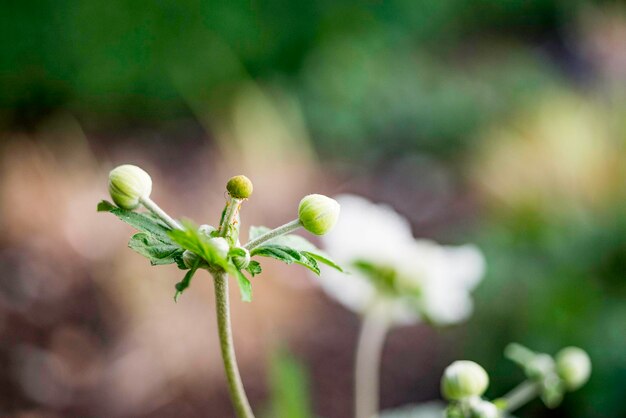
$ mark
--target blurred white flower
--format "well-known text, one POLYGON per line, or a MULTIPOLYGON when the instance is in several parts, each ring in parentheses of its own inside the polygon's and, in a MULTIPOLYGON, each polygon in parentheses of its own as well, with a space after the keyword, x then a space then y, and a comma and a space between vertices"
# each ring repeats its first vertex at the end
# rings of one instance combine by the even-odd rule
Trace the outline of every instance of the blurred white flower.
POLYGON ((341 206, 342 213, 333 231, 321 238, 326 249, 336 261, 347 269, 349 275, 327 270, 319 279, 326 292, 350 309, 362 314, 371 313, 383 315, 395 324, 409 324, 424 320, 440 325, 457 323, 470 316, 473 306, 470 292, 483 277, 485 266, 484 257, 478 248, 472 245, 465 245, 456 247, 442 246, 430 240, 417 240, 413 238, 409 222, 388 206, 372 203, 363 198, 350 195, 336 197, 341 206))

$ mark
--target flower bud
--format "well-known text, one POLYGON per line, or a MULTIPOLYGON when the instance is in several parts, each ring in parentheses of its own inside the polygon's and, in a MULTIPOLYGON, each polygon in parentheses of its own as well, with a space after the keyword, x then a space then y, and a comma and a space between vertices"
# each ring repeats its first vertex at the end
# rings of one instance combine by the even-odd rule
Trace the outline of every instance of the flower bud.
POLYGON ((198 231, 199 232, 207 236, 207 237, 211 237, 211 235, 215 230, 216 232, 216 228, 212 226, 207 224, 204 224, 199 226, 198 231))
POLYGON ((222 237, 215 237, 217 238, 212 238, 208 240, 209 245, 210 245, 215 249, 217 254, 219 258, 225 259, 227 258, 230 247, 226 239, 222 237))
POLYGON ((481 366, 474 362, 470 361, 456 361, 447 367, 442 378, 441 385, 443 396, 449 400, 458 400, 473 396, 480 396, 486 391, 489 381, 487 373, 481 366))
POLYGON ((226 187, 228 192, 231 197, 238 199, 247 199, 251 195, 253 191, 253 187, 252 183, 246 176, 242 175, 238 175, 231 178, 228 182, 226 187))
POLYGON ((109 193, 115 204, 121 208, 129 210, 135 209, 140 204, 139 199, 143 197, 149 197, 152 189, 152 180, 148 173, 136 166, 127 164, 116 167, 109 173, 109 193))
POLYGON ((556 362, 557 372, 563 381, 568 390, 572 391, 578 389, 586 383, 591 373, 591 361, 587 353, 582 349, 575 347, 568 347, 561 350, 556 357, 556 362))
POLYGON ((501 415, 499 410, 496 405, 491 402, 476 397, 471 399, 469 403, 470 414, 471 418, 499 418, 501 415))
POLYGON ((246 249, 242 247, 236 247, 234 250, 238 252, 242 252, 245 254, 243 255, 234 255, 232 256, 232 260, 236 267, 240 270, 244 269, 249 265, 250 261, 250 252, 246 249))
POLYGON ((330 231, 334 226, 338 219, 340 211, 340 204, 335 200, 326 196, 317 194, 312 194, 304 197, 300 202, 298 211, 299 215, 299 219, 304 228, 308 231, 316 235, 323 235, 330 231))
POLYGON ((202 268, 207 266, 207 263, 203 260, 196 254, 190 251, 186 250, 183 253, 182 258, 184 263, 186 267, 190 269, 194 267, 198 268, 202 268), (201 261, 196 266, 196 262, 199 260, 201 261))

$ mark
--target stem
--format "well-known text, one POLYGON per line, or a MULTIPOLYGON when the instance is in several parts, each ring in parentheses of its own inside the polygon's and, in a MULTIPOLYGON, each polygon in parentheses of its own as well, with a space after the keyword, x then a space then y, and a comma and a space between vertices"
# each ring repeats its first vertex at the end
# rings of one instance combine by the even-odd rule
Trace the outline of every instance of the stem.
POLYGON ((245 248, 250 251, 257 247, 261 244, 278 236, 284 235, 296 230, 302 226, 298 218, 292 221, 285 224, 274 229, 269 231, 244 245, 244 249, 245 248))
POLYGON ((516 387, 503 397, 505 404, 504 411, 512 412, 519 408, 537 396, 539 392, 539 385, 535 382, 528 380, 526 380, 516 387))
MULTIPOLYGON (((231 399, 236 413, 239 418, 255 418, 251 408, 244 389, 237 363, 232 335, 232 328, 230 318, 230 314, 228 288, 228 275, 222 270, 213 273, 216 304, 216 310, 221 352, 230 393, 231 399)), ((236 217, 239 208, 240 200, 233 198, 229 196, 224 215, 220 223, 219 236, 226 237, 230 230, 229 226, 236 217)))
POLYGON ((172 218, 164 211, 153 201, 148 197, 141 197, 139 200, 141 204, 158 217, 169 226, 173 229, 182 229, 182 227, 177 221, 172 218))
MULTIPOLYGON (((223 218, 221 221, 220 226, 219 235, 222 237, 226 237, 229 233, 229 226, 233 224, 235 219, 237 216, 241 202, 241 200, 229 196, 226 206, 223 218)), ((234 240, 235 242, 237 238, 235 236, 234 240)))
POLYGON ((218 273, 214 273, 214 283, 216 302, 216 310, 221 352, 232 402, 238 418, 255 418, 246 395, 240 375, 236 359, 232 335, 229 306, 228 285, 228 276, 223 272, 218 273))
POLYGON ((378 416, 379 402, 379 376, 381 356, 386 334, 389 328, 388 322, 371 312, 365 314, 361 328, 357 347, 356 358, 355 381, 355 418, 370 418, 378 416))

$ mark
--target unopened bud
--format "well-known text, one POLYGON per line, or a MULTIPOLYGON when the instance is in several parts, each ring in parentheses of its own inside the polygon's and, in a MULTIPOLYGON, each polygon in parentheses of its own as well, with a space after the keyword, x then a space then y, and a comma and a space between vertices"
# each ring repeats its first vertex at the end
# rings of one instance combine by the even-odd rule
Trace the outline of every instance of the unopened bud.
POLYGON ((232 257, 232 261, 239 270, 245 269, 249 265, 250 261, 250 252, 246 249, 242 247, 237 247, 233 249, 235 253, 232 257))
POLYGON ((502 415, 496 405, 491 402, 476 397, 476 398, 471 399, 469 403, 470 415, 471 418, 498 418, 502 415))
POLYGON ((242 175, 238 175, 231 178, 228 182, 226 187, 228 192, 231 197, 238 199, 247 199, 252 194, 253 190, 253 185, 251 181, 246 176, 242 175))
POLYGON ((152 180, 148 173, 136 166, 127 164, 116 167, 109 173, 109 193, 115 204, 121 208, 129 210, 135 209, 140 204, 140 198, 149 197, 152 189, 152 180))
POLYGON ((557 372, 563 381, 568 390, 572 391, 577 389, 584 385, 589 379, 591 372, 591 361, 587 353, 582 349, 575 347, 568 347, 561 350, 556 357, 556 362, 557 372))
POLYGON ((196 254, 190 251, 184 250, 182 257, 183 261, 186 267, 190 269, 196 267, 194 268, 199 268, 206 267, 207 263, 196 254))
POLYGON ((470 361, 456 361, 447 367, 442 378, 441 385, 443 396, 449 400, 458 400, 469 397, 476 396, 480 396, 486 391, 489 381, 487 373, 481 366, 474 362, 470 361))
POLYGON ((226 239, 222 237, 215 237, 217 238, 212 238, 208 240, 209 245, 213 247, 219 258, 223 259, 227 258, 230 247, 226 239))
POLYGON ((317 194, 312 194, 304 197, 300 202, 298 211, 300 222, 306 230, 316 235, 323 235, 330 231, 334 226, 338 219, 340 211, 340 204, 335 200, 326 196, 317 194))

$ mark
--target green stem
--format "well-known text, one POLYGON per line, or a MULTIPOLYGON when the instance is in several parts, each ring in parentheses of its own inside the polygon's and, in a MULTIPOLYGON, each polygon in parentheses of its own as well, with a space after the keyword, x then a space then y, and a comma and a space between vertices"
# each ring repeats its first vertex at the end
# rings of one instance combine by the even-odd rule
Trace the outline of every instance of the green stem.
POLYGON ((244 249, 245 248, 250 251, 257 247, 261 244, 278 236, 284 235, 296 230, 302 226, 298 218, 294 220, 276 228, 270 231, 269 231, 244 245, 244 249))
POLYGON ((226 274, 222 272, 220 273, 214 273, 214 283, 216 302, 216 310, 221 352, 230 393, 233 406, 239 418, 255 418, 246 395, 240 375, 236 359, 232 335, 229 306, 228 285, 228 278, 226 274))
POLYGON ((148 197, 143 197, 139 199, 140 203, 169 226, 173 229, 182 229, 182 227, 177 221, 172 218, 164 211, 153 201, 148 197))
POLYGON ((356 357, 355 378, 355 418, 372 418, 378 416, 379 402, 379 378, 381 356, 386 334, 389 328, 388 322, 373 313, 366 313, 363 319, 357 347, 356 357))
POLYGON ((540 389, 538 383, 528 380, 526 380, 516 387, 503 397, 505 404, 504 411, 509 412, 513 412, 536 397, 539 393, 540 389))
MULTIPOLYGON (((216 310, 221 352, 232 402, 238 418, 255 418, 245 392, 237 363, 232 335, 232 329, 230 315, 228 288, 228 275, 223 271, 213 272, 216 303, 216 310)), ((219 227, 219 235, 226 238, 229 233, 230 226, 236 218, 240 200, 233 198, 229 196, 225 211, 219 227)))

